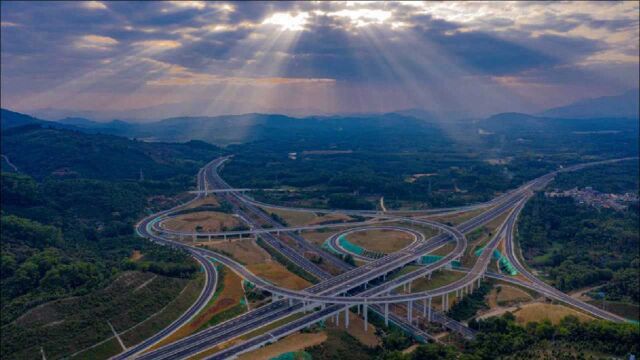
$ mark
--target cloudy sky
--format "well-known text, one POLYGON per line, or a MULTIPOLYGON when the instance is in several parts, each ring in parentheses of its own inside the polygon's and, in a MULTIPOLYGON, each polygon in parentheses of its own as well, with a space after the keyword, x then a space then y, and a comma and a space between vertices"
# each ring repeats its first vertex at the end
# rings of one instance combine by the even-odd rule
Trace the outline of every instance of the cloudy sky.
POLYGON ((136 116, 189 115, 264 112, 311 114, 388 111, 409 108, 421 108, 442 113, 466 113, 477 115, 506 111, 534 112, 583 98, 617 94, 638 86, 639 2, 579 2, 575 3, 497 2, 279 2, 233 3, 191 1, 145 2, 6 2, 1 3, 2 107, 30 113, 81 114, 136 116))

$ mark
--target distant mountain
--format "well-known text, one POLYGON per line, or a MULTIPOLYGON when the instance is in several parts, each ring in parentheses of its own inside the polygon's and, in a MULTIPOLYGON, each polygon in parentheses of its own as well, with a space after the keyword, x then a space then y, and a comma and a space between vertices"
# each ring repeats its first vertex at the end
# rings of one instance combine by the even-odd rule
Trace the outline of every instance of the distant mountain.
POLYGON ((54 127, 33 123, 9 128, 1 134, 1 153, 7 156, 19 170, 41 180, 49 176, 60 177, 75 177, 105 179, 137 179, 142 175, 146 179, 161 180, 180 175, 194 173, 203 163, 222 154, 216 146, 197 141, 191 141, 183 143, 148 143, 111 135, 86 133, 81 131, 54 127))
POLYGON ((99 126, 101 123, 84 118, 74 117, 69 117, 62 119, 56 121, 60 123, 81 127, 87 127, 85 128, 99 126))
POLYGON ((620 117, 637 119, 639 116, 639 105, 640 92, 637 88, 626 92, 620 95, 595 98, 581 100, 565 106, 550 109, 540 113, 538 115, 546 117, 561 118, 585 118, 620 117))
POLYGON ((135 129, 138 129, 142 125, 135 123, 131 123, 120 120, 114 120, 107 122, 99 122, 83 118, 66 118, 55 121, 60 124, 69 125, 81 129, 86 132, 91 133, 98 133, 130 137, 135 134, 135 129))
POLYGON ((0 128, 3 130, 11 128, 16 127, 22 126, 30 124, 42 124, 47 123, 46 121, 27 115, 5 109, 0 109, 0 128))

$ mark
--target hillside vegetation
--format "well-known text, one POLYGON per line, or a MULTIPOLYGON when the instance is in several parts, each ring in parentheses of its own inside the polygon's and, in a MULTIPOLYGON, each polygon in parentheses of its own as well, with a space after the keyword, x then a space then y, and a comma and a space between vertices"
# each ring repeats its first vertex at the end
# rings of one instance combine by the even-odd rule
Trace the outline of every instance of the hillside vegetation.
MULTIPOLYGON (((518 239, 525 257, 533 267, 543 271, 554 285, 564 291, 568 291, 603 284, 607 284, 603 289, 608 299, 629 301, 637 304, 640 300, 640 259, 638 252, 640 241, 638 230, 640 228, 638 203, 631 203, 627 209, 620 211, 581 205, 571 198, 550 198, 540 193, 531 199, 524 209, 518 225, 518 239)), ((611 165, 595 167, 570 174, 562 174, 549 186, 564 189, 590 186, 599 191, 619 193, 638 191, 638 166, 636 162, 628 161, 611 165)))
POLYGON ((1 173, 1 279, 1 322, 3 329, 11 332, 12 338, 2 337, 1 350, 4 358, 25 358, 19 352, 32 346, 37 346, 32 352, 37 358, 40 345, 51 357, 59 357, 99 341, 110 332, 105 321, 110 320, 117 324, 123 318, 114 316, 114 311, 123 315, 121 303, 137 304, 132 319, 144 319, 172 301, 186 284, 191 282, 200 267, 185 253, 156 245, 133 234, 133 226, 151 207, 171 205, 170 197, 195 185, 196 170, 221 153, 215 146, 196 142, 181 144, 144 143, 107 135, 89 134, 62 129, 45 128, 34 124, 11 128, 2 132, 2 153, 7 154, 21 172, 1 173), (40 305, 49 306, 53 300, 67 299, 79 296, 100 303, 98 307, 76 307, 75 317, 64 317, 67 323, 53 324, 17 320, 40 305), (150 287, 153 293, 142 292, 120 296, 107 296, 109 286, 124 273, 143 274, 148 280, 156 276, 165 281, 152 281, 150 287), (96 323, 95 332, 69 333, 73 320, 86 324, 89 320, 96 323), (64 343, 52 340, 69 336, 64 343), (144 180, 139 178, 140 169, 144 170, 144 180), (63 172, 55 173, 61 168, 68 168, 63 172), (150 199, 162 199, 159 203, 150 199))

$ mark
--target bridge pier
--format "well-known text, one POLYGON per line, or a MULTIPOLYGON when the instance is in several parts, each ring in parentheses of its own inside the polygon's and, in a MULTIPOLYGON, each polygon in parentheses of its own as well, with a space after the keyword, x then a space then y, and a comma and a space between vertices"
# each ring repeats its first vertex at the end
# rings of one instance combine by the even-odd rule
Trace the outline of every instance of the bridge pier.
POLYGON ((364 331, 367 332, 368 330, 368 307, 366 303, 364 305, 363 303, 364 321, 364 331))
POLYGON ((431 322, 432 316, 432 309, 431 305, 432 301, 432 297, 429 297, 428 300, 428 321, 431 322))
POLYGON ((425 297, 423 300, 423 317, 425 317, 426 319, 427 313, 427 300, 425 297))
POLYGON ((445 295, 443 294, 441 299, 442 307, 442 311, 445 312, 446 310, 445 295))
POLYGON ((408 301, 407 310, 407 319, 410 324, 412 323, 413 309, 413 301, 411 300, 408 301))
POLYGON ((349 306, 347 305, 344 310, 345 322, 345 328, 348 328, 349 326, 349 306))
POLYGON ((388 321, 389 307, 389 303, 385 303, 384 305, 385 309, 384 312, 385 322, 385 326, 388 326, 388 321))
POLYGON ((289 305, 290 307, 293 306, 293 300, 294 299, 290 298, 287 300, 289 301, 289 305))

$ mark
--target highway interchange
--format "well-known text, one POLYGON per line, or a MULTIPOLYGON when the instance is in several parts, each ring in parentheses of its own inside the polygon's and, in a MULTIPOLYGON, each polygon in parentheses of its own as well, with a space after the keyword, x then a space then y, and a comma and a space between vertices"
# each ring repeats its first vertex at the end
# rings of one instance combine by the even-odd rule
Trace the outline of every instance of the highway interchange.
POLYGON ((258 207, 279 208, 294 211, 320 211, 315 209, 281 207, 257 202, 236 191, 219 176, 218 170, 230 157, 224 157, 212 161, 199 171, 197 178, 198 190, 195 197, 187 203, 145 218, 135 227, 138 234, 158 243, 187 250, 203 266, 206 276, 205 286, 197 300, 189 310, 170 325, 154 336, 113 358, 165 359, 188 358, 263 326, 301 312, 305 315, 276 328, 218 352, 208 358, 215 359, 229 358, 271 342, 330 317, 337 319, 356 305, 366 319, 369 309, 424 341, 431 336, 414 324, 417 317, 437 322, 467 337, 473 337, 473 331, 462 324, 448 318, 431 307, 432 300, 439 296, 443 304, 448 304, 450 296, 459 297, 469 293, 486 276, 517 284, 595 316, 612 321, 625 321, 620 317, 573 298, 548 285, 531 274, 518 260, 513 242, 514 226, 520 211, 531 194, 547 185, 558 172, 573 171, 586 167, 629 159, 618 159, 578 165, 558 170, 535 179, 486 203, 463 207, 434 210, 419 216, 410 212, 388 211, 384 213, 349 210, 323 210, 327 212, 343 212, 373 219, 349 224, 363 229, 380 227, 380 220, 408 225, 384 225, 390 229, 415 232, 407 226, 416 225, 437 229, 440 234, 428 239, 415 234, 415 241, 403 249, 376 259, 359 259, 367 262, 359 267, 351 266, 335 255, 307 241, 295 232, 311 229, 306 227, 285 228, 258 207), (214 259, 258 287, 272 294, 272 302, 227 321, 151 351, 147 350, 187 323, 204 308, 215 291, 217 274, 210 259, 214 259), (181 240, 180 238, 243 236, 255 236, 307 273, 319 280, 317 284, 299 291, 279 287, 253 274, 241 264, 229 257, 181 240), (249 231, 207 234, 179 233, 169 231, 158 224, 176 212, 213 191, 226 190, 215 192, 218 198, 231 204, 234 213, 247 224, 249 231), (430 277, 433 272, 462 257, 468 245, 465 234, 506 214, 506 219, 485 247, 475 263, 470 269, 457 269, 466 272, 462 278, 438 288, 425 291, 404 293, 396 290, 422 277, 430 277), (505 244, 507 256, 527 281, 487 272, 493 251, 502 240, 505 244), (392 279, 393 273, 423 256, 450 243, 455 243, 454 249, 437 261, 392 279), (431 220, 424 215, 457 213, 482 208, 482 213, 455 227, 431 220), (340 275, 334 276, 305 257, 310 252, 317 254, 328 264, 339 271, 340 275), (390 305, 403 308, 406 318, 389 311, 390 305))

